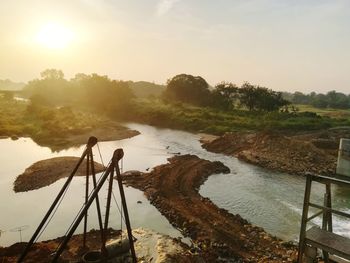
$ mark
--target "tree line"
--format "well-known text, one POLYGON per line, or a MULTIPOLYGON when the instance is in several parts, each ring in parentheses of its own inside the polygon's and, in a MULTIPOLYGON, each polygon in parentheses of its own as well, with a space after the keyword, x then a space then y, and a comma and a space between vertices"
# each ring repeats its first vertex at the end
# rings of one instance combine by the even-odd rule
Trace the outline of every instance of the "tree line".
POLYGON ((295 104, 311 105, 318 108, 323 108, 346 109, 350 109, 350 93, 349 95, 333 90, 325 94, 312 92, 308 94, 305 94, 301 92, 296 92, 292 93, 284 92, 283 97, 288 100, 295 104))
POLYGON ((231 82, 224 82, 217 84, 214 88, 210 89, 208 84, 202 77, 183 74, 179 74, 168 80, 166 89, 163 94, 163 98, 168 101, 177 101, 191 104, 199 106, 204 106, 218 108, 222 110, 231 110, 235 108, 244 108, 250 111, 275 111, 287 106, 291 103, 283 97, 281 92, 277 92, 267 88, 256 85, 253 85, 247 82, 239 87, 231 82))
POLYGON ((88 107, 98 112, 114 114, 119 112, 121 114, 125 113, 130 105, 131 101, 135 96, 129 87, 127 82, 123 81, 109 79, 107 76, 101 76, 97 74, 91 74, 89 75, 81 73, 76 74, 74 78, 66 80, 62 71, 54 69, 48 69, 40 73, 41 78, 30 81, 23 89, 23 94, 30 99, 32 108, 39 106, 67 106, 76 105, 84 107, 88 107))
MULTIPOLYGON (((58 105, 62 106, 74 104, 89 107, 97 111, 107 113, 130 113, 131 102, 135 96, 129 82, 118 80, 112 80, 105 76, 94 74, 89 75, 81 73, 76 74, 75 77, 69 80, 65 79, 62 71, 55 69, 48 69, 40 73, 41 78, 35 79, 29 82, 23 89, 23 94, 31 99, 32 104, 37 105, 58 105)), ((248 83, 244 83, 241 87, 229 82, 222 82, 218 84, 213 88, 210 88, 206 80, 199 76, 194 76, 186 74, 179 74, 168 80, 166 87, 160 97, 167 102, 175 103, 180 102, 202 107, 210 107, 228 111, 237 108, 244 108, 250 111, 275 111, 290 104, 288 100, 284 99, 281 92, 277 92, 267 88, 248 83)))

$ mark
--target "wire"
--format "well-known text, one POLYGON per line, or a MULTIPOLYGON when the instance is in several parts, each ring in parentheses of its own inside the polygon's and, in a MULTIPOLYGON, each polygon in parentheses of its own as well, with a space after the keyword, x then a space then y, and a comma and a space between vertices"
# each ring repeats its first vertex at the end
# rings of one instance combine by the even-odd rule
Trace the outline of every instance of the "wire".
POLYGON ((70 185, 70 183, 69 183, 66 189, 60 199, 53 212, 43 228, 42 229, 36 238, 34 242, 36 242, 41 236, 46 229, 53 218, 62 202, 64 197, 66 194, 70 185))
POLYGON ((117 208, 122 217, 122 219, 124 222, 125 224, 125 219, 124 219, 122 210, 118 204, 118 203, 115 196, 113 191, 112 190, 112 195, 115 203, 116 203, 117 208))
MULTIPOLYGON (((70 231, 75 223, 79 215, 84 208, 85 204, 85 202, 81 207, 80 209, 73 220, 65 234, 66 237, 70 231)), ((90 198, 95 189, 96 188, 92 189, 88 196, 88 200, 90 198)), ((58 249, 61 245, 63 241, 64 240, 62 240, 57 247, 55 251, 56 253, 58 250, 58 249)), ((100 176, 100 177, 97 182, 96 184, 97 186, 100 182, 103 176, 100 176)), ((108 165, 108 166, 110 165, 112 161, 110 161, 108 165)), ((103 173, 104 174, 106 171, 103 172, 103 173)))
POLYGON ((101 162, 104 168, 106 168, 104 164, 100 149, 99 144, 98 142, 97 144, 98 151, 100 158, 101 162))
MULTIPOLYGON (((50 216, 50 217, 35 239, 34 243, 35 242, 41 237, 41 236, 46 229, 49 224, 53 218, 62 202, 69 188, 72 181, 72 179, 67 186, 61 197, 58 202, 53 212, 50 216)), ((85 146, 84 152, 85 152, 87 148, 85 146)))

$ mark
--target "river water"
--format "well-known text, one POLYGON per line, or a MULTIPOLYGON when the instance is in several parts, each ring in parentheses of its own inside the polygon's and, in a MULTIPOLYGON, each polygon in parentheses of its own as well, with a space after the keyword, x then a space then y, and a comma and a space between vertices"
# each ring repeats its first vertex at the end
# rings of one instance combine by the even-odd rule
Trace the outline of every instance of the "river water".
MULTIPOLYGON (((217 174, 210 177, 199 190, 202 195, 209 198, 220 207, 224 208, 234 214, 239 214, 250 222, 263 228, 270 233, 286 240, 296 240, 298 236, 305 183, 303 177, 269 171, 240 161, 235 158, 208 152, 201 147, 198 135, 185 132, 166 129, 160 129, 145 125, 137 124, 126 124, 130 128, 140 131, 141 135, 128 139, 109 142, 99 142, 99 146, 104 164, 108 162, 116 148, 123 148, 125 155, 123 159, 123 171, 132 170, 146 171, 153 167, 167 162, 167 158, 179 153, 184 154, 193 154, 205 159, 216 161, 221 161, 231 169, 231 174, 217 174)), ((60 156, 80 156, 85 146, 73 148, 59 152, 52 152, 49 148, 39 146, 29 138, 22 138, 18 140, 0 139, 0 230, 4 231, 0 237, 0 246, 9 245, 20 240, 20 233, 15 231, 17 227, 24 226, 25 230, 21 233, 23 241, 28 240, 66 179, 62 179, 51 185, 40 189, 23 193, 14 193, 12 189, 13 182, 17 176, 33 163, 40 160, 60 156)), ((132 227, 146 227, 176 237, 181 236, 180 232, 173 228, 169 223, 147 200, 140 191, 129 187, 125 190, 132 227)), ((63 235, 83 203, 84 197, 84 178, 74 178, 66 195, 59 209, 40 239, 43 240, 63 235)), ((349 189, 333 188, 333 206, 344 211, 350 212, 350 193, 349 189)), ((350 237, 350 223, 335 216, 334 227, 335 232, 350 237)), ((120 228, 120 217, 116 204, 112 202, 110 226, 114 228, 120 228)), ((321 204, 324 185, 314 184, 313 189, 312 200, 321 204)), ((89 228, 97 228, 98 224, 94 207, 89 211, 89 228)), ((100 161, 98 150, 94 149, 95 160, 100 161)), ((120 205, 119 192, 115 190, 118 205, 120 205)), ((105 203, 105 190, 99 197, 105 203)), ((312 223, 319 224, 321 219, 316 218, 312 223)))

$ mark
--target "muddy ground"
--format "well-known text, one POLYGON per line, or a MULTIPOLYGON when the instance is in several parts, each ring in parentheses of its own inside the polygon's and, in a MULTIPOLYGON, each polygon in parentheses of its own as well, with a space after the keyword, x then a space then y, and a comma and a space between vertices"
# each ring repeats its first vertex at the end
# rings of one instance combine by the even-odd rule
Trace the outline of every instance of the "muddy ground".
POLYGON ((337 159, 340 138, 350 138, 350 129, 343 128, 312 132, 296 133, 286 132, 271 132, 267 131, 255 132, 241 132, 227 133, 220 137, 209 140, 205 137, 202 141, 202 145, 206 150, 218 153, 234 156, 243 161, 272 170, 302 175, 308 172, 325 175, 335 175, 337 159))
MULTIPOLYGON (((62 178, 67 177, 71 174, 78 162, 80 158, 78 157, 56 157, 48 159, 39 161, 35 163, 29 167, 21 174, 17 177, 14 183, 14 192, 20 192, 34 190, 51 184, 62 178)), ((74 176, 85 176, 87 163, 85 158, 74 176)), ((103 171, 104 169, 103 165, 96 162, 94 162, 95 170, 96 173, 103 171)), ((91 169, 90 174, 91 176, 91 169)))
POLYGON ((78 147, 87 143, 89 136, 95 136, 99 142, 105 141, 109 141, 120 140, 130 138, 140 134, 137 130, 132 130, 117 123, 106 121, 105 123, 101 123, 99 127, 92 127, 81 132, 73 134, 68 131, 61 137, 53 138, 55 137, 42 137, 39 135, 33 137, 33 140, 40 145, 49 147, 53 151, 61 151, 61 150, 73 147, 78 147))
MULTIPOLYGON (((135 249, 138 262, 147 262, 168 263, 177 262, 182 263, 203 262, 198 256, 192 255, 188 246, 175 239, 162 235, 150 230, 142 229, 135 229, 133 232, 133 236, 137 239, 134 244, 135 249)), ((101 246, 100 232, 96 230, 91 230, 87 235, 86 249, 82 246, 83 242, 83 235, 74 235, 68 244, 67 248, 61 255, 59 262, 82 262, 81 259, 84 254, 85 253, 90 250, 100 250, 101 246)), ((51 240, 35 243, 23 262, 30 263, 44 263, 51 262, 52 255, 64 237, 62 237, 51 240)), ((0 262, 5 263, 14 263, 25 247, 27 243, 23 242, 22 243, 18 243, 6 248, 0 248, 0 262)), ((108 229, 107 236, 108 239, 107 244, 112 240, 120 240, 121 231, 119 230, 108 229)), ((125 262, 132 262, 128 256, 125 262)), ((126 238, 126 233, 124 230, 122 237, 126 238)))
POLYGON ((198 191, 200 186, 211 174, 222 173, 228 173, 230 169, 219 162, 212 162, 201 159, 193 155, 185 155, 169 158, 169 163, 155 167, 150 173, 131 172, 123 174, 123 179, 125 183, 143 191, 146 196, 171 223, 194 241, 196 248, 192 251, 199 254, 206 259, 205 262, 217 262, 221 258, 228 258, 236 262, 291 262, 296 259, 297 252, 296 247, 289 243, 285 243, 267 233, 261 228, 252 225, 238 215, 232 215, 226 210, 219 208, 208 199, 201 196, 198 191))

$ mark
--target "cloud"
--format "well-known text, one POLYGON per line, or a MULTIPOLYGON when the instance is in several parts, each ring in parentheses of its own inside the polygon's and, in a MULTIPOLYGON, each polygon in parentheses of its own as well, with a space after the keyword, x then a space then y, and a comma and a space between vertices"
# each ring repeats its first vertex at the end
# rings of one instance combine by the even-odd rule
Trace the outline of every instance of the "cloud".
POLYGON ((181 0, 160 0, 157 5, 157 7, 156 12, 158 16, 162 16, 168 13, 173 7, 176 3, 180 1, 181 0))

